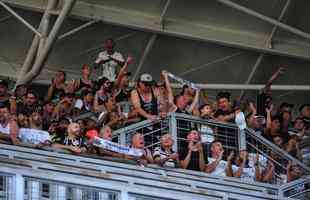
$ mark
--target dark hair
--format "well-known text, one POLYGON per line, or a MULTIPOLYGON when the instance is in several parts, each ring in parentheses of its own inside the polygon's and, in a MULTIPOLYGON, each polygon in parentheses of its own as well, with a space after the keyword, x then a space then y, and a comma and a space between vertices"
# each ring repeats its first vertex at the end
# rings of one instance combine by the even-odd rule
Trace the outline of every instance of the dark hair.
POLYGON ((209 146, 212 147, 213 144, 218 143, 223 144, 218 140, 213 140, 210 144, 209 146))
POLYGON ((230 101, 231 93, 227 92, 219 92, 217 95, 216 100, 217 98, 217 101, 222 98, 226 98, 229 102, 230 101))
POLYGON ((207 103, 204 104, 199 107, 199 111, 201 111, 205 106, 209 106, 212 107, 211 104, 207 103))
POLYGON ((26 94, 27 97, 28 95, 29 94, 33 94, 31 95, 35 96, 36 99, 40 98, 39 97, 37 93, 33 90, 28 90, 26 94))
POLYGON ((105 40, 105 44, 107 41, 111 41, 113 46, 115 46, 115 42, 113 38, 108 38, 105 40))
POLYGON ((59 72, 63 74, 64 75, 64 79, 66 82, 66 72, 62 70, 58 70, 57 72, 59 72))
POLYGON ((0 109, 7 108, 8 110, 8 108, 5 104, 0 102, 0 109))
POLYGON ((184 95, 185 91, 185 89, 189 88, 189 86, 187 85, 183 85, 182 90, 180 94, 183 95, 184 95))
POLYGON ((174 104, 176 104, 177 100, 183 95, 179 94, 175 96, 174 99, 174 104))

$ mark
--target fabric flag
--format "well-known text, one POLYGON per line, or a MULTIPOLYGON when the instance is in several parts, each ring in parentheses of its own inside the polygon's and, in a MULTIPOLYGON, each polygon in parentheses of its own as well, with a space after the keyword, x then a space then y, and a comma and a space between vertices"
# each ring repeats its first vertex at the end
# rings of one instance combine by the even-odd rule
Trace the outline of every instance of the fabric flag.
POLYGON ((141 157, 144 153, 144 150, 142 149, 131 148, 129 147, 123 146, 117 143, 112 142, 108 140, 103 139, 98 137, 94 137, 93 144, 93 145, 103 149, 119 153, 125 154, 131 156, 137 157, 141 157))
POLYGON ((198 90, 199 89, 196 84, 193 83, 187 80, 184 80, 184 79, 173 74, 169 72, 167 72, 167 75, 171 78, 180 83, 184 85, 187 85, 195 90, 198 90))

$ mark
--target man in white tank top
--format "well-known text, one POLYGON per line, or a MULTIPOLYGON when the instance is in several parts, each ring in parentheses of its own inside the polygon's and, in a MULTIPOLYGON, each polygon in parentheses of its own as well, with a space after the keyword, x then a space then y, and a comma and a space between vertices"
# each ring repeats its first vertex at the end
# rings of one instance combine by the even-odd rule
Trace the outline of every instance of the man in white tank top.
POLYGON ((18 126, 16 122, 16 121, 10 119, 10 115, 9 110, 5 105, 0 104, 0 143, 5 143, 12 142, 14 145, 19 144, 19 140, 17 139, 19 130, 18 126))

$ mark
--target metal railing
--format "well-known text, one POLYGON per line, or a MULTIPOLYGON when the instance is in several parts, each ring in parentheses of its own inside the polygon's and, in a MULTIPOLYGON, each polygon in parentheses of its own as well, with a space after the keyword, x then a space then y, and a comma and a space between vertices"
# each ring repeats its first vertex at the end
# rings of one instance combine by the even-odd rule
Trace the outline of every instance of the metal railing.
POLYGON ((144 135, 146 147, 152 149, 160 144, 160 140, 159 140, 162 134, 170 132, 169 131, 169 126, 168 122, 169 118, 166 118, 162 119, 158 118, 156 121, 146 120, 123 128, 117 130, 113 132, 113 141, 117 140, 120 144, 125 145, 130 145, 131 143, 131 139, 132 135, 136 133, 140 133, 144 135))
POLYGON ((306 176, 304 177, 299 179, 284 185, 280 187, 279 195, 283 197, 293 198, 298 199, 310 199, 310 176, 306 176))
POLYGON ((24 199, 27 200, 40 200, 44 199, 49 200, 49 199, 56 200, 109 200, 116 200, 120 198, 118 192, 92 188, 85 186, 71 184, 60 182, 54 182, 42 179, 28 177, 24 177, 25 184, 24 199))
POLYGON ((154 165, 146 167, 139 167, 139 166, 86 157, 46 151, 16 146, 0 144, 0 172, 13 178, 12 186, 8 192, 10 194, 16 194, 10 199, 57 199, 61 200, 66 199, 98 199, 100 197, 107 199, 159 199, 182 200, 193 199, 197 200, 214 199, 229 199, 228 197, 239 200, 248 199, 277 199, 278 187, 269 184, 253 183, 246 183, 234 178, 212 176, 205 173, 172 168, 166 169, 154 165), (74 194, 79 197, 74 198, 74 194))
POLYGON ((256 133, 252 130, 250 129, 246 129, 245 131, 246 139, 246 143, 247 151, 250 153, 254 154, 259 153, 261 158, 260 162, 260 166, 266 168, 267 166, 267 161, 272 162, 273 166, 274 164, 275 174, 273 179, 273 183, 281 184, 285 184, 286 182, 286 167, 290 161, 296 164, 302 169, 305 174, 309 174, 310 172, 310 168, 300 161, 293 157, 273 143, 268 140, 261 135, 256 133))
POLYGON ((256 152, 260 154, 260 168, 263 170, 267 168, 267 162, 273 163, 275 171, 273 180, 270 183, 283 185, 286 181, 286 167, 290 160, 295 163, 304 170, 305 173, 310 173, 310 168, 308 167, 262 136, 249 129, 239 130, 235 124, 227 123, 221 123, 211 120, 207 120, 189 115, 184 114, 172 113, 165 119, 160 119, 154 122, 147 120, 141 122, 118 130, 114 132, 114 137, 119 138, 119 143, 126 145, 130 144, 130 139, 133 133, 139 132, 150 138, 156 138, 156 142, 153 140, 147 140, 148 147, 152 147, 160 145, 159 140, 160 135, 163 133, 169 132, 173 137, 175 141, 174 150, 180 152, 187 147, 186 136, 191 130, 198 130, 201 134, 204 145, 205 155, 210 156, 210 143, 214 140, 218 140, 223 144, 224 150, 224 159, 226 159, 231 150, 237 152, 240 150, 246 149, 249 153, 249 161, 253 164, 256 152))
POLYGON ((204 144, 204 149, 208 152, 207 155, 210 156, 210 143, 215 140, 221 142, 223 146, 224 150, 224 158, 226 158, 231 151, 239 152, 238 151, 240 147, 239 142, 239 136, 240 132, 237 126, 233 124, 227 123, 220 123, 210 120, 205 120, 201 118, 189 115, 183 114, 179 114, 175 113, 170 116, 170 118, 176 118, 169 121, 174 121, 174 123, 170 123, 171 129, 175 129, 177 133, 173 135, 177 135, 177 145, 178 143, 177 149, 179 152, 187 147, 186 135, 192 130, 196 130, 200 132, 201 136, 202 143, 204 144))
POLYGON ((14 193, 12 191, 14 187, 13 180, 13 176, 8 174, 0 174, 0 199, 3 200, 9 200, 14 199, 14 193))

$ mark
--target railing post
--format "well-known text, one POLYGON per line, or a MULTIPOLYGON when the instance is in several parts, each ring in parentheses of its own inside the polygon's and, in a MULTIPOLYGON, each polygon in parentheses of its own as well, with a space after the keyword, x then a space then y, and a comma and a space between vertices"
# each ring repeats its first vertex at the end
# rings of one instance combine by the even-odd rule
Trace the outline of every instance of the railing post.
POLYGON ((178 145, 177 136, 177 122, 176 118, 175 113, 171 113, 169 117, 169 132, 174 140, 173 149, 173 151, 178 152, 178 147, 177 143, 178 145))
POLYGON ((72 191, 73 193, 73 199, 78 200, 82 200, 83 198, 82 199, 83 195, 83 191, 82 190, 78 188, 71 189, 74 191, 72 191))
POLYGON ((245 131, 247 130, 243 129, 239 129, 238 127, 238 145, 239 151, 242 150, 246 150, 246 135, 245 131))
MULTIPOLYGON (((9 176, 5 176, 6 181, 5 190, 6 194, 5 196, 7 200, 15 200, 22 199, 25 197, 23 196, 17 196, 20 195, 16 192, 22 192, 24 191, 19 191, 19 190, 22 185, 22 190, 24 189, 23 186, 23 177, 19 175, 15 175, 15 177, 9 176), (14 195, 15 193, 15 197, 14 195), (19 179, 20 178, 22 179, 19 179)), ((23 194, 25 193, 21 193, 23 194)))
POLYGON ((50 199, 55 200, 64 200, 68 199, 66 197, 66 187, 62 185, 54 184, 50 186, 51 190, 52 198, 50 199))
POLYGON ((98 200, 105 200, 109 199, 109 194, 104 192, 99 192, 99 193, 98 197, 99 195, 98 200))
POLYGON ((40 196, 40 183, 37 181, 29 180, 28 183, 28 199, 41 199, 40 196))
POLYGON ((122 145, 126 145, 126 132, 125 131, 121 133, 120 132, 119 139, 119 143, 122 145))
POLYGON ((121 190, 120 199, 121 200, 128 200, 131 199, 129 200, 133 199, 129 197, 128 191, 123 190, 122 192, 121 190))

